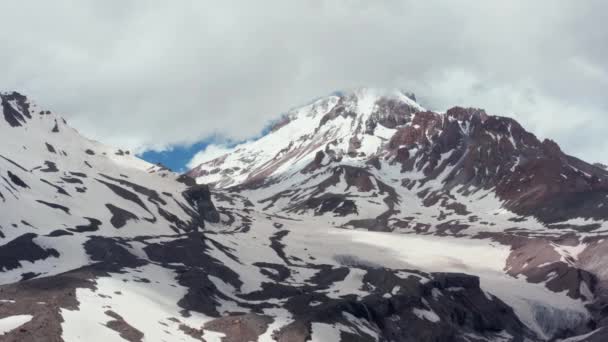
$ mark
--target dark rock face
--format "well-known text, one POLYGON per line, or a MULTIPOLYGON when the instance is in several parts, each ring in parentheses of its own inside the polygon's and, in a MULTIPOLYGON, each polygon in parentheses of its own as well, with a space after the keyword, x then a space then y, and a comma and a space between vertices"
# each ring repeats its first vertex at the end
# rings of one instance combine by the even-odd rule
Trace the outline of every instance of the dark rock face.
POLYGON ((57 193, 67 196, 70 196, 68 192, 62 187, 54 184, 46 180, 41 178, 40 181, 56 189, 57 193))
POLYGON ((107 327, 119 333, 122 338, 130 342, 138 342, 143 340, 144 334, 140 331, 130 325, 125 321, 123 317, 116 313, 110 310, 106 310, 105 314, 114 319, 106 323, 107 327))
POLYGON ((39 278, 7 285, 0 285, 0 299, 19 299, 13 303, 3 303, 0 307, 0 317, 6 317, 18 314, 32 314, 33 319, 19 328, 2 335, 1 340, 5 342, 20 342, 61 341, 62 329, 61 325, 64 320, 61 314, 60 309, 77 310, 79 305, 76 294, 76 288, 94 288, 94 284, 90 279, 94 278, 95 274, 89 270, 82 269, 51 277, 39 278))
POLYGON ((20 267, 20 261, 26 261, 33 262, 39 260, 43 260, 50 257, 59 257, 59 252, 53 248, 47 249, 43 248, 36 244, 33 240, 37 235, 33 233, 26 233, 5 244, 0 247, 0 269, 10 270, 20 267))
POLYGON ((194 186, 197 184, 194 178, 191 177, 187 174, 182 174, 184 175, 180 175, 177 179, 177 181, 186 185, 187 186, 194 186))
POLYGON ((381 98, 376 104, 376 110, 365 123, 365 134, 373 134, 378 124, 388 128, 395 128, 403 125, 410 121, 413 114, 419 111, 417 109, 403 102, 388 98, 381 98))
POLYGON ((13 127, 19 127, 26 123, 26 119, 31 119, 31 115, 29 111, 29 104, 26 97, 16 92, 9 94, 0 94, 1 102, 3 108, 3 112, 4 118, 9 125, 13 127))
POLYGON ((304 173, 308 173, 316 170, 320 168, 325 157, 325 153, 321 150, 316 153, 314 160, 310 163, 304 168, 303 168, 301 172, 304 173))
POLYGON ((475 188, 494 189, 509 209, 521 215, 531 215, 546 223, 555 222, 577 217, 587 217, 597 219, 608 219, 608 211, 601 209, 608 191, 608 174, 605 170, 564 154, 556 143, 550 140, 540 141, 532 134, 526 131, 513 119, 488 115, 481 109, 454 107, 444 115, 430 112, 420 112, 414 116, 410 125, 398 129, 395 135, 389 140, 388 148, 394 159, 403 165, 402 172, 412 171, 419 165, 425 165, 424 172, 428 180, 434 179, 449 167, 454 167, 444 180, 444 192, 462 185, 475 188), (416 148, 416 154, 405 153, 412 148, 416 148), (439 161, 444 153, 448 155, 439 165, 439 161))
POLYGON ((138 220, 138 217, 134 214, 126 210, 111 204, 106 204, 106 206, 111 213, 112 213, 112 217, 110 221, 113 226, 118 229, 124 227, 128 220, 138 220))
POLYGON ((356 113, 348 110, 343 103, 344 99, 340 97, 338 104, 329 112, 323 116, 319 123, 319 127, 323 126, 327 123, 340 117, 356 117, 356 113))
MULTIPOLYGON (((554 243, 558 242, 565 243, 570 242, 539 238, 513 237, 510 243, 512 247, 512 251, 507 260, 505 267, 508 273, 513 276, 524 275, 529 282, 536 283, 545 282, 546 286, 553 291, 558 292, 566 291, 567 295, 576 299, 590 300, 593 298, 585 298, 591 293, 595 292, 596 282, 595 276, 591 273, 580 268, 584 264, 578 265, 573 257, 564 257, 554 249, 554 243), (582 293, 580 289, 588 289, 588 293, 582 293)), ((571 243, 575 245, 579 243, 575 237, 571 243)))
POLYGON ((54 203, 47 202, 42 200, 36 200, 37 202, 45 205, 52 208, 61 210, 67 214, 69 215, 70 213, 70 209, 64 206, 54 203))
POLYGON ((136 257, 127 250, 128 244, 120 239, 116 239, 96 236, 92 236, 84 245, 85 249, 90 256, 92 260, 99 262, 98 268, 107 271, 119 271, 124 267, 137 267, 145 264, 145 262, 136 257))
POLYGON ((50 161, 45 161, 45 163, 44 163, 46 167, 39 170, 42 172, 57 172, 59 171, 55 163, 50 161))
POLYGON ((306 201, 306 206, 310 209, 316 209, 315 214, 320 215, 324 214, 328 212, 332 212, 338 216, 345 216, 351 214, 358 214, 357 207, 354 201, 347 199, 346 196, 339 194, 341 195, 324 194, 323 196, 316 198, 311 198, 306 201))
POLYGON ((257 341, 259 336, 263 334, 267 329, 269 325, 273 322, 272 318, 266 316, 254 314, 247 314, 243 315, 225 317, 214 320, 205 324, 204 329, 223 333, 227 336, 221 340, 225 342, 257 341))
POLYGON ((239 289, 242 284, 237 273, 206 253, 209 241, 202 233, 193 232, 187 238, 175 239, 166 243, 151 243, 143 249, 151 260, 162 263, 165 267, 173 269, 179 274, 177 281, 182 285, 188 288, 187 294, 177 303, 186 310, 201 312, 213 317, 220 316, 216 309, 217 304, 217 298, 224 298, 209 278, 212 275, 239 289), (185 266, 173 266, 168 264, 182 264, 185 266))
MULTIPOLYGON (((165 171, 172 172, 172 170, 161 162, 157 162, 155 165, 157 168, 157 170, 153 171, 149 171, 152 173, 156 172, 160 172, 165 171)), ((122 152, 122 150, 119 150, 119 153, 120 152, 124 153, 119 155, 122 155, 127 154, 127 156, 130 152, 129 151, 125 152, 122 152)))
MULTIPOLYGON (((128 342, 158 338, 148 335, 147 326, 110 305, 113 295, 132 295, 131 289, 109 293, 95 288, 95 281, 104 276, 152 290, 183 286, 185 291, 176 298, 171 290, 158 295, 163 299, 172 298, 177 318, 199 312, 215 319, 191 328, 176 318, 167 318, 192 338, 203 341, 205 330, 225 333, 224 341, 255 341, 274 323, 287 317, 289 324, 274 332, 276 342, 309 341, 320 322, 340 329, 335 340, 359 342, 384 341, 540 341, 505 303, 481 289, 479 278, 470 275, 384 268, 387 264, 398 265, 404 260, 384 259, 364 260, 371 247, 330 241, 328 254, 303 240, 315 232, 305 220, 337 228, 365 228, 378 231, 408 229, 411 233, 460 236, 464 241, 467 228, 494 224, 470 202, 457 202, 455 188, 464 196, 480 189, 494 189, 508 208, 534 216, 546 222, 580 215, 602 218, 606 172, 602 167, 590 165, 568 156, 552 140, 539 141, 512 120, 490 116, 474 108, 453 108, 444 115, 419 110, 401 102, 388 99, 379 100, 365 122, 344 99, 324 117, 318 131, 347 121, 356 134, 317 140, 301 148, 286 148, 254 172, 242 165, 222 168, 220 156, 215 167, 200 171, 221 176, 251 174, 244 186, 215 194, 186 175, 177 180, 191 187, 180 194, 182 183, 169 188, 172 175, 163 180, 162 189, 155 187, 158 176, 124 169, 112 170, 103 154, 128 155, 128 150, 106 153, 72 149, 58 142, 62 136, 56 119, 54 147, 41 140, 19 152, 38 150, 54 161, 37 160, 33 165, 19 154, 13 157, 27 166, 44 164, 29 170, 1 155, 1 205, 26 198, 34 204, 24 214, 44 210, 49 223, 37 216, 5 219, 0 226, 0 269, 8 270, 18 283, 0 286, 0 301, 0 315, 33 314, 32 321, 0 338, 12 342, 61 341, 63 309, 78 310, 79 301, 89 304, 90 297, 77 295, 76 288, 90 288, 109 304, 99 311, 108 316, 97 322, 100 329, 112 329, 128 342), (273 193, 266 191, 283 180, 273 172, 308 153, 310 164, 292 173, 297 181, 273 193), (63 270, 63 258, 70 258, 79 247, 88 255, 74 271, 42 278, 63 270), (263 187, 262 196, 248 199, 238 191, 246 188, 248 194, 263 187), (374 153, 366 143, 375 131, 374 153), (419 206, 439 207, 435 216, 419 206), (204 221, 221 223, 200 231, 204 221), (89 201, 92 197, 103 193, 103 201, 89 201), (396 130, 393 137, 386 136, 387 128, 396 130), (416 219, 437 219, 432 225, 416 219), (34 267, 26 266, 25 260, 39 263, 34 267), (39 193, 31 189, 52 186, 39 193), (68 148, 70 161, 62 148, 68 148)), ((588 300, 591 317, 576 318, 581 327, 559 329, 553 340, 592 332, 586 340, 603 342, 608 324, 608 278, 604 269, 608 243, 600 231, 597 237, 546 237, 570 226, 546 225, 540 234, 519 235, 511 232, 530 217, 510 217, 506 227, 495 227, 496 241, 512 247, 504 272, 579 300, 588 300)), ((27 101, 13 98, 7 100, 9 119, 17 128, 28 123, 27 101)), ((577 228, 587 233, 603 226, 595 223, 577 228)), ((51 120, 43 110, 34 120, 51 120)), ((272 128, 276 130, 290 123, 289 117, 272 128)), ((552 310, 539 305, 538 317, 552 310)), ((160 324, 170 329, 168 323, 154 320, 144 324, 160 324)), ((167 171, 157 165, 148 172, 167 171)))
POLYGON ((20 187, 25 188, 29 188, 29 186, 20 178, 16 175, 11 172, 12 171, 7 171, 7 173, 12 183, 20 187))
POLYGON ((93 218, 85 217, 85 218, 88 222, 88 224, 80 225, 79 225, 74 228, 67 229, 70 231, 78 233, 89 232, 93 232, 99 230, 99 226, 103 223, 97 219, 93 218))
POLYGON ((145 210, 149 212, 148 208, 139 197, 135 193, 128 190, 122 187, 112 183, 97 179, 97 181, 105 185, 117 195, 121 197, 126 200, 130 201, 138 205, 145 210))
POLYGON ((201 218, 202 218, 206 221, 213 223, 218 223, 220 218, 218 213, 211 199, 211 195, 208 185, 195 185, 186 190, 183 195, 187 202, 193 206, 197 211, 201 218))
POLYGON ((50 153, 56 153, 56 150, 55 149, 51 144, 45 143, 45 145, 47 149, 50 153))
POLYGON ((64 230, 58 229, 59 230, 55 230, 48 234, 47 236, 52 237, 57 237, 69 235, 75 235, 72 233, 64 230))
POLYGON ((406 279, 399 278, 392 270, 378 268, 368 270, 364 278, 364 287, 374 289, 373 293, 358 300, 348 296, 341 299, 316 298, 305 295, 296 296, 290 299, 287 305, 294 316, 294 322, 282 328, 274 337, 279 341, 308 341, 311 335, 311 325, 316 322, 328 324, 340 324, 358 332, 355 336, 346 334, 344 341, 376 341, 368 332, 361 331, 354 321, 367 322, 369 328, 376 333, 381 341, 466 341, 465 334, 470 333, 489 339, 505 330, 514 337, 514 341, 522 341, 526 338, 534 339, 533 335, 516 317, 511 308, 496 298, 488 298, 479 287, 479 279, 469 275, 443 273, 421 274, 419 278, 413 276, 406 279), (321 300, 322 304, 312 307, 308 304, 314 300, 321 300), (418 280, 424 277, 430 277, 430 281, 423 284, 418 280), (389 297, 385 293, 392 293, 389 297))

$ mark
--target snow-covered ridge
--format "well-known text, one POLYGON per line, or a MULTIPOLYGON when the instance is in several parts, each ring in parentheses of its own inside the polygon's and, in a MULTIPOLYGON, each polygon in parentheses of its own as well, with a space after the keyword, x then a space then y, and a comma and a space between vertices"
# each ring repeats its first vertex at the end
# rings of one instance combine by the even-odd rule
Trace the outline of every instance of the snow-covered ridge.
MULTIPOLYGON (((128 151, 112 147, 96 141, 85 138, 75 129, 69 125, 63 117, 40 106, 35 102, 17 93, 2 93, 2 102, 5 124, 0 125, 0 129, 3 135, 5 151, 14 151, 37 141, 44 140, 42 147, 37 146, 35 151, 40 156, 44 155, 49 149, 54 149, 59 156, 65 156, 72 152, 79 155, 91 153, 95 156, 105 158, 124 167, 143 171, 154 170, 156 166, 136 157, 128 151), (17 115, 7 114, 13 112, 17 115)), ((29 160, 25 160, 23 164, 28 165, 29 160)))
MULTIPOLYGON (((557 144, 549 140, 540 141, 513 119, 490 115, 480 109, 454 107, 441 115, 412 104, 410 98, 365 91, 335 94, 293 111, 268 135, 257 141, 243 144, 225 154, 193 169, 189 174, 202 183, 212 183, 217 188, 239 193, 251 200, 253 207, 265 213, 310 223, 311 217, 335 227, 409 234, 488 238, 509 246, 514 250, 505 260, 504 272, 514 277, 522 277, 582 300, 590 299, 591 271, 597 272, 598 261, 588 255, 590 249, 603 250, 603 243, 591 248, 585 239, 600 241, 599 236, 607 233, 608 212, 600 208, 608 207, 608 173, 604 170, 564 154, 557 144), (582 271, 572 282, 563 280, 563 275, 582 271), (577 206, 571 205, 572 198, 577 198, 577 206), (575 255, 563 251, 576 250, 575 255), (571 234, 575 237, 561 241, 571 234)), ((533 319, 539 308, 521 307, 527 301, 509 297, 525 317, 520 317, 547 338, 559 331, 559 324, 533 319)))
POLYGON ((581 216, 604 221, 608 216, 601 208, 606 204, 602 197, 593 197, 579 209, 557 207, 553 200, 583 191, 608 191, 608 171, 564 154, 556 143, 549 140, 540 141, 513 119, 489 115, 481 109, 455 107, 442 114, 427 111, 402 92, 361 88, 349 92, 337 93, 291 111, 265 136, 255 141, 241 144, 192 169, 188 174, 200 183, 213 184, 215 188, 246 187, 257 187, 262 184, 294 184, 303 182, 312 169, 320 172, 341 165, 363 168, 373 173, 390 173, 392 179, 407 183, 408 190, 417 192, 447 190, 464 187, 473 192, 477 190, 491 190, 501 203, 495 210, 504 208, 525 216, 535 216, 542 221, 554 223, 581 216))
MULTIPOLYGON (((258 141, 238 147, 230 156, 213 161, 221 176, 236 186, 209 192, 209 188, 142 161, 126 152, 83 138, 59 118, 15 94, 4 94, 0 136, 7 139, 0 147, 0 332, 2 341, 239 341, 445 341, 539 341, 576 336, 601 336, 602 306, 608 245, 602 218, 585 219, 587 212, 578 209, 579 219, 548 223, 529 215, 514 214, 506 205, 501 184, 542 175, 526 169, 532 153, 562 156, 552 145, 535 141, 514 123, 488 116, 480 110, 456 109, 441 116, 414 106, 410 97, 377 95, 366 92, 334 95, 292 112, 291 120, 258 141), (493 146, 516 147, 524 151, 519 159, 504 153, 499 156, 511 162, 498 169, 490 159, 474 159, 500 154, 493 146), (489 170, 512 169, 516 176, 498 183, 489 170), (247 168, 247 178, 239 179, 238 165, 247 168)), ((585 184, 602 175, 582 162, 568 158, 554 172, 542 176, 585 184)))
POLYGON ((193 169, 189 174, 198 178, 201 183, 217 183, 216 186, 223 187, 239 184, 262 173, 266 176, 276 175, 310 161, 318 151, 331 141, 342 141, 344 151, 348 151, 348 139, 354 135, 362 140, 361 150, 373 153, 394 133, 394 129, 388 129, 380 125, 375 135, 365 134, 365 130, 370 130, 368 126, 393 114, 386 106, 390 105, 400 107, 404 112, 397 115, 404 116, 425 109, 400 91, 368 88, 359 88, 354 90, 334 94, 287 113, 275 126, 271 133, 255 141, 238 145, 226 151, 224 155, 212 159, 193 169), (289 165, 279 166, 272 162, 289 156, 289 165), (224 173, 217 172, 219 165, 224 173), (223 177, 228 172, 230 177, 223 177), (331 115, 333 111, 341 111, 331 115))

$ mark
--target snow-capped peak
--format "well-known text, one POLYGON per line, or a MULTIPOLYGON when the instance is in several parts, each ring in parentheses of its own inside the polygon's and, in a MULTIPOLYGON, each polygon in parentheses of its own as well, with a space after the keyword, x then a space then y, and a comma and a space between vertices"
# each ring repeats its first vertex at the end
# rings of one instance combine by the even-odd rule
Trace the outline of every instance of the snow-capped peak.
MULTIPOLYGON (((489 115, 482 109, 454 107, 443 114, 427 111, 402 91, 371 88, 358 88, 333 94, 290 112, 267 135, 256 141, 241 144, 223 154, 192 169, 188 174, 200 183, 212 183, 217 189, 237 186, 252 187, 278 184, 277 193, 288 184, 302 184, 307 177, 314 178, 317 172, 334 172, 336 168, 347 167, 368 170, 372 167, 391 174, 391 179, 400 180, 413 191, 447 191, 460 186, 486 190, 491 188, 505 207, 525 215, 535 215, 544 222, 552 222, 573 218, 582 212, 569 208, 547 208, 557 196, 565 196, 574 191, 606 191, 608 187, 608 172, 566 155, 553 143, 539 140, 511 118, 489 115)), ((607 214, 602 209, 603 199, 585 204, 584 213, 585 217, 602 218, 607 214)))
POLYGON ((357 88, 352 90, 336 92, 302 107, 294 109, 275 122, 269 134, 256 141, 244 143, 226 151, 223 155, 205 160, 204 155, 199 157, 203 164, 191 170, 190 175, 196 177, 203 177, 201 181, 215 183, 219 186, 229 186, 260 177, 287 171, 295 164, 302 166, 314 158, 315 154, 329 143, 337 145, 338 155, 344 155, 355 150, 363 156, 373 155, 388 140, 398 127, 408 123, 412 115, 425 109, 412 99, 413 95, 395 89, 357 88), (217 169, 221 163, 222 170, 217 169))
POLYGON ((0 136, 4 137, 3 151, 7 152, 27 149, 30 154, 36 153, 41 159, 27 159, 22 162, 29 170, 37 167, 42 158, 48 158, 47 153, 51 152, 54 158, 48 161, 57 164, 64 162, 72 162, 71 155, 83 156, 90 159, 90 163, 99 160, 103 163, 110 163, 118 167, 157 174, 165 177, 173 174, 166 169, 160 169, 155 165, 142 160, 134 156, 130 151, 117 148, 83 137, 76 129, 72 128, 64 118, 60 115, 40 106, 29 98, 17 92, 5 92, 0 94, 3 116, 4 120, 0 119, 0 136))
POLYGON ((335 94, 293 111, 264 138, 238 146, 198 168, 204 181, 217 180, 217 188, 233 185, 227 191, 196 184, 186 177, 175 178, 161 165, 151 166, 128 153, 83 138, 59 117, 37 109, 18 94, 2 94, 4 121, 0 120, 0 240, 0 340, 131 341, 352 341, 418 340, 543 341, 580 335, 575 340, 606 340, 591 331, 607 320, 600 306, 606 303, 606 272, 608 184, 606 171, 565 155, 554 142, 541 142, 511 119, 489 116, 479 109, 453 108, 444 115, 422 110, 400 93, 378 94, 375 90, 360 89, 347 93, 335 94), (575 219, 553 223, 563 217, 575 219))

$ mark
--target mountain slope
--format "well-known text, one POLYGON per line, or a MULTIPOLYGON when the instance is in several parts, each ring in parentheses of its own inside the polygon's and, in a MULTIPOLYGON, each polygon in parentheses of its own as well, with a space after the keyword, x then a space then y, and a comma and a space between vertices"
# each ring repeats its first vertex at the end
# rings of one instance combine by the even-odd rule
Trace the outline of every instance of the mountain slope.
MULTIPOLYGON (((325 98, 287 115, 268 136, 193 170, 190 174, 216 184, 215 190, 140 160, 126 152, 83 138, 60 118, 16 93, 1 94, 4 120, 0 120, 0 195, 0 340, 5 341, 457 341, 537 341, 588 334, 602 336, 605 244, 601 232, 606 227, 602 211, 585 211, 588 222, 549 220, 535 213, 536 218, 510 212, 502 195, 489 186, 487 173, 462 178, 456 173, 449 186, 441 180, 456 167, 448 162, 469 136, 461 135, 459 144, 446 143, 446 152, 438 151, 428 121, 452 122, 425 110, 400 91, 386 96, 364 91, 325 98), (395 140, 409 135, 412 126, 416 148, 395 140), (411 168, 403 150, 420 160, 411 168), (418 167, 427 164, 438 158, 428 172, 418 167), (370 231, 349 229, 364 226, 370 231)), ((593 191, 602 192, 604 174, 568 156, 565 160, 581 172, 572 171, 577 185, 585 178, 593 191)), ((512 201, 526 208, 525 196, 512 201)))
POLYGON ((204 163, 190 171, 189 175, 204 183, 214 183, 217 188, 225 188, 237 185, 248 188, 273 185, 295 177, 313 178, 320 172, 348 165, 368 170, 373 169, 401 178, 402 185, 412 192, 428 191, 424 198, 436 197, 452 192, 467 193, 491 190, 505 208, 523 216, 533 216, 547 224, 575 218, 607 220, 608 214, 602 207, 607 204, 608 186, 608 171, 596 165, 589 164, 563 153, 557 144, 549 140, 540 141, 532 134, 526 131, 513 119, 488 115, 483 110, 455 107, 442 114, 427 111, 405 95, 397 91, 387 93, 365 88, 348 93, 333 95, 288 113, 273 129, 271 133, 257 141, 238 146, 224 155, 204 163))
POLYGON ((402 92, 370 89, 357 89, 351 92, 335 94, 287 113, 268 135, 256 141, 239 145, 224 155, 205 162, 188 173, 200 182, 214 184, 214 188, 240 194, 251 200, 256 209, 279 216, 309 222, 312 215, 321 225, 413 234, 482 238, 500 243, 512 249, 505 261, 505 271, 512 276, 523 276, 533 283, 543 283, 556 292, 565 291, 573 298, 591 298, 588 289, 604 294, 607 278, 601 269, 605 259, 605 235, 608 228, 608 174, 605 169, 564 154, 557 144, 549 140, 540 141, 513 119, 488 115, 483 110, 455 107, 442 114, 427 111, 402 92))

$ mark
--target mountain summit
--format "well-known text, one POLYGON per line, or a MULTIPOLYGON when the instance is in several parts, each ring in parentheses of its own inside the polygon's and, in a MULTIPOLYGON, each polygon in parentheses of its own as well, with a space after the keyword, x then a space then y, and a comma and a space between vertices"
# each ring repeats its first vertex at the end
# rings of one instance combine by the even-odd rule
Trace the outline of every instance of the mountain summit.
POLYGON ((568 338, 570 342, 606 340, 608 275, 605 270, 608 248, 608 171, 563 153, 554 141, 540 141, 512 119, 490 115, 479 109, 457 107, 438 114, 420 106, 411 93, 362 89, 333 94, 285 114, 262 139, 244 144, 181 175, 141 160, 127 152, 85 138, 58 116, 17 93, 0 93, 4 121, 0 120, 0 335, 0 341, 208 341, 264 341, 293 342, 318 341, 548 341, 568 338))
MULTIPOLYGON (((216 188, 249 188, 266 187, 284 197, 288 196, 283 191, 295 183, 311 185, 320 177, 327 178, 345 168, 358 173, 356 181, 373 186, 371 179, 387 183, 397 183, 394 187, 417 197, 429 208, 443 198, 443 205, 456 205, 452 194, 467 196, 476 193, 483 192, 497 198, 501 206, 519 215, 534 217, 544 223, 553 223, 578 218, 597 220, 608 220, 608 213, 604 208, 608 191, 608 171, 565 154, 555 142, 548 140, 540 141, 513 119, 489 115, 481 109, 455 107, 442 114, 426 110, 402 92, 368 89, 358 89, 352 92, 339 93, 290 112, 274 125, 270 133, 257 141, 237 146, 226 154, 195 167, 187 174, 203 183, 214 184, 216 188)), ((290 192, 289 197, 301 199, 302 195, 290 192)))

